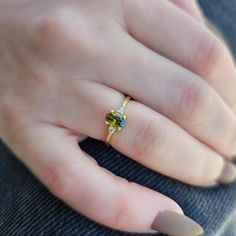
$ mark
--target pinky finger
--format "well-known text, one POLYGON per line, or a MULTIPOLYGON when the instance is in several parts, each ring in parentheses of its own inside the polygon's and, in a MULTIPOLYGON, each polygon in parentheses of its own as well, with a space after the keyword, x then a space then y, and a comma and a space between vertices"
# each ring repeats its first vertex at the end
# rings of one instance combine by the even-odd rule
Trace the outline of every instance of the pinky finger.
POLYGON ((115 229, 132 232, 153 232, 160 231, 168 235, 185 236, 195 236, 200 235, 204 232, 199 225, 184 215, 180 207, 174 201, 159 193, 135 183, 131 183, 124 179, 113 174, 109 171, 99 166, 88 158, 88 154, 84 154, 77 144, 77 137, 71 134, 65 129, 45 124, 24 132, 17 142, 18 146, 14 150, 19 156, 23 157, 23 161, 33 172, 49 189, 52 193, 77 211, 99 223, 115 229))

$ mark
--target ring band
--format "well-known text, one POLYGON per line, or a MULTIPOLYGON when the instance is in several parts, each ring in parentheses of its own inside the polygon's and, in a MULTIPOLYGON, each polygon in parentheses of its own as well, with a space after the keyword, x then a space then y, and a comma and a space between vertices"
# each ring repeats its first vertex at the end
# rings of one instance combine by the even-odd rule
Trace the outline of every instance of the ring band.
POLYGON ((124 113, 127 105, 131 99, 131 97, 127 95, 123 103, 120 108, 116 111, 112 110, 106 115, 105 123, 109 126, 108 130, 108 134, 106 139, 105 141, 106 145, 110 146, 112 136, 117 130, 120 131, 126 124, 126 120, 127 118, 125 114, 124 113))

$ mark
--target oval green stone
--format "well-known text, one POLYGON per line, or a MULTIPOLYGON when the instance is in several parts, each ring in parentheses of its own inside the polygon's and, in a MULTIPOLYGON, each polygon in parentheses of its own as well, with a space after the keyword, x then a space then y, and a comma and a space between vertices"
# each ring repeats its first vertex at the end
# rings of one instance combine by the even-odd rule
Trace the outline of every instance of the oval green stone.
POLYGON ((124 117, 120 115, 117 115, 116 112, 109 112, 106 117, 106 121, 108 122, 108 125, 116 128, 124 126, 124 117))

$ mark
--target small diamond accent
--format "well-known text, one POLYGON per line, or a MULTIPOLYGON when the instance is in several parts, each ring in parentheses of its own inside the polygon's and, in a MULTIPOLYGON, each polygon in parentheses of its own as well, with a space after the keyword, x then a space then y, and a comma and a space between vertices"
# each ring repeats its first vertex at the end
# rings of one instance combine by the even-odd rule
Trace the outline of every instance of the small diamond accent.
POLYGON ((120 113, 124 113, 124 107, 121 107, 116 111, 120 113))
POLYGON ((108 132, 109 130, 109 134, 113 134, 115 132, 116 128, 112 127, 109 127, 108 132))

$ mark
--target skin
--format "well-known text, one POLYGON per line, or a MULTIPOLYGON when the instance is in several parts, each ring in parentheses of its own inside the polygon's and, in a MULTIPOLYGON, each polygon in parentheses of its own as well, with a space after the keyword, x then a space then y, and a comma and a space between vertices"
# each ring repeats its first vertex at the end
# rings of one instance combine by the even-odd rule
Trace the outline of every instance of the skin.
POLYGON ((98 166, 95 160, 80 149, 77 143, 88 136, 104 141, 107 134, 107 127, 104 122, 105 115, 111 109, 117 109, 122 103, 126 93, 133 97, 126 109, 127 125, 122 131, 113 135, 111 144, 119 151, 140 163, 158 172, 191 185, 202 186, 210 186, 216 184, 226 164, 236 152, 236 92, 236 73, 233 60, 225 44, 218 39, 206 26, 194 1, 118 0, 82 1, 84 0, 54 1, 11 0, 0 2, 0 134, 2 139, 45 186, 56 196, 81 213, 94 220, 109 227, 131 232, 154 232, 150 226, 158 213, 164 210, 184 214, 177 203, 160 193, 121 178, 98 166))
POLYGON ((170 0, 170 2, 174 3, 174 4, 187 13, 198 21, 204 24, 205 20, 196 1, 194 0, 170 0))

